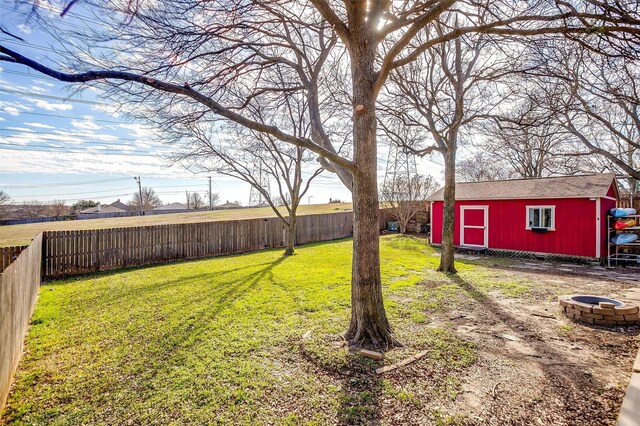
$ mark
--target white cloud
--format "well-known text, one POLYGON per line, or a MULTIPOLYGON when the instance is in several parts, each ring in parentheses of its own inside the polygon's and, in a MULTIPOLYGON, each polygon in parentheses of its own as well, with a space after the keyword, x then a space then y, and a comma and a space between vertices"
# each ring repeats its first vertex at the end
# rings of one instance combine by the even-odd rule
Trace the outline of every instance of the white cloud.
POLYGON ((22 33, 26 34, 30 34, 32 33, 32 29, 26 25, 24 24, 18 24, 17 27, 22 33))
POLYGON ((79 131, 75 133, 75 135, 90 139, 94 141, 115 141, 119 140, 119 136, 114 135, 110 134, 101 134, 95 133, 91 131, 79 131))
POLYGON ((29 89, 30 91, 38 93, 44 93, 48 92, 48 90, 42 87, 34 85, 33 85, 29 87, 29 89))
POLYGON ((115 118, 117 118, 121 116, 118 106, 114 105, 106 104, 100 104, 91 106, 91 110, 97 111, 101 113, 105 113, 115 118))
POLYGON ((33 111, 33 108, 27 105, 14 101, 11 102, 7 101, 0 101, 0 112, 4 112, 13 116, 19 116, 22 111, 33 111))
POLYGON ((121 155, 113 155, 103 154, 96 150, 92 150, 85 153, 70 153, 62 151, 58 152, 29 150, 23 146, 14 150, 0 150, 0 173, 22 173, 26 170, 38 170, 38 173, 82 173, 86 174, 89 169, 94 174, 123 175, 148 175, 156 177, 191 177, 192 175, 180 167, 169 167, 159 158, 148 156, 136 156, 126 152, 121 155))
POLYGON ((131 131, 135 134, 136 137, 146 137, 151 136, 152 133, 150 129, 143 126, 143 125, 135 123, 130 123, 132 124, 120 124, 119 126, 122 128, 127 129, 131 131))
POLYGON ((48 129, 55 129, 55 127, 46 124, 34 122, 23 122, 25 123, 21 123, 24 125, 37 128, 48 129))
POLYGON ((10 106, 5 106, 3 110, 5 112, 13 116, 18 116, 20 115, 20 111, 18 108, 10 106))
POLYGON ((27 100, 29 101, 38 108, 44 109, 48 111, 65 111, 70 110, 74 107, 70 104, 62 103, 55 103, 40 99, 28 98, 27 100))
POLYGON ((39 135, 27 132, 22 133, 14 134, 4 137, 3 140, 5 142, 14 144, 25 145, 29 143, 40 142, 46 141, 39 135))
POLYGON ((6 119, 2 117, 0 117, 0 122, 5 121, 6 121, 6 119))
POLYGON ((47 140, 53 140, 61 142, 65 142, 79 144, 85 142, 85 140, 74 133, 66 131, 55 130, 53 135, 47 135, 47 140))
POLYGON ((88 119, 81 121, 77 120, 72 120, 70 123, 72 126, 78 129, 85 130, 97 130, 102 128, 103 127, 88 119))
POLYGON ((43 86, 50 87, 50 88, 55 86, 54 84, 49 82, 43 81, 36 81, 35 83, 43 86))

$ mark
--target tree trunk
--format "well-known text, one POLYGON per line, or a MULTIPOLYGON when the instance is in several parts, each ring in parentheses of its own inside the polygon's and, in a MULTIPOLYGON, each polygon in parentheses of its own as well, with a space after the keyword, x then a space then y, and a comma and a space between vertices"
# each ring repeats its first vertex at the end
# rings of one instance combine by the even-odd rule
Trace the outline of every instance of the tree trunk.
MULTIPOLYGON (((353 193, 354 213, 353 255, 352 268, 352 290, 351 294, 352 312, 350 325, 345 337, 353 344, 378 346, 385 347, 393 346, 394 342, 391 336, 391 328, 386 316, 382 295, 379 253, 378 205, 376 167, 371 168, 367 167, 359 167, 359 171, 354 175, 354 189, 353 193)), ((358 154, 365 154, 357 160, 362 166, 361 160, 375 165, 375 144, 367 144, 367 149, 357 149, 358 154)))
POLYGON ((289 215, 287 227, 286 244, 284 255, 289 256, 294 254, 294 248, 296 243, 295 239, 296 229, 296 221, 297 219, 295 213, 289 215))
POLYGON ((405 221, 404 223, 404 220, 400 220, 402 221, 399 221, 399 227, 400 227, 399 231, 401 234, 405 234, 406 232, 407 225, 405 221))
POLYGON ((442 244, 440 263, 438 271, 453 273, 457 272, 454 265, 454 240, 455 218, 455 160, 456 152, 455 148, 447 150, 444 154, 445 166, 445 183, 443 193, 444 198, 443 213, 442 244))
POLYGON ((353 187, 354 221, 351 300, 352 310, 350 325, 345 337, 352 344, 386 347, 393 346, 395 342, 391 335, 391 328, 386 316, 383 301, 381 284, 379 250, 379 208, 377 178, 377 154, 375 100, 375 95, 373 90, 375 53, 372 47, 373 43, 366 34, 366 29, 354 28, 353 35, 362 39, 354 41, 351 52, 354 106, 353 124, 354 160, 356 164, 353 187))

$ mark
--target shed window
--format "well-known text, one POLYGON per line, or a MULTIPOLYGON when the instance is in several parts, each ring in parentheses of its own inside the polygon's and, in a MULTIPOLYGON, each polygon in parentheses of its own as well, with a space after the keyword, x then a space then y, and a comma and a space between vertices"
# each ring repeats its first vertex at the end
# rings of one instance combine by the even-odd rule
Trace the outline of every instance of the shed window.
POLYGON ((533 207, 529 206, 527 208, 527 229, 536 228, 542 228, 551 230, 555 228, 555 208, 552 206, 537 206, 533 207))

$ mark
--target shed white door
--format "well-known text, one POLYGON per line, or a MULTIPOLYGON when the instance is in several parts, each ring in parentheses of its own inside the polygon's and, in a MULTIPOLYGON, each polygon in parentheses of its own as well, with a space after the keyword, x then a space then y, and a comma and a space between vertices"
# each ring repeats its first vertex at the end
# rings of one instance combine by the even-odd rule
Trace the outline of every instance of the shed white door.
POLYGON ((488 206, 461 206, 460 245, 487 248, 488 246, 488 206))

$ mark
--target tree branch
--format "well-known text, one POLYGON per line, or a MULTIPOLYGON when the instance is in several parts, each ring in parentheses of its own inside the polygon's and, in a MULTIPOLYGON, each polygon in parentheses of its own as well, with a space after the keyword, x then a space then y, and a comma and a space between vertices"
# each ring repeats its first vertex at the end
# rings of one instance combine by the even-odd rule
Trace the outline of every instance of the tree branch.
POLYGON ((139 83, 164 92, 178 94, 188 97, 208 107, 213 113, 250 129, 271 135, 284 142, 303 147, 319 154, 353 172, 355 168, 354 163, 319 145, 306 138, 295 137, 282 131, 276 127, 252 120, 230 110, 204 94, 191 88, 187 82, 182 85, 162 81, 152 78, 128 72, 116 71, 91 71, 75 74, 63 73, 52 69, 5 47, 0 44, 0 53, 8 56, 16 62, 24 65, 60 81, 72 83, 83 83, 94 81, 114 79, 139 83))

